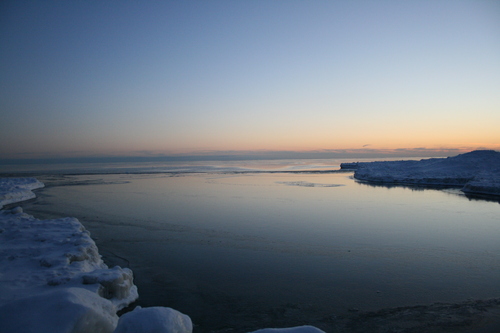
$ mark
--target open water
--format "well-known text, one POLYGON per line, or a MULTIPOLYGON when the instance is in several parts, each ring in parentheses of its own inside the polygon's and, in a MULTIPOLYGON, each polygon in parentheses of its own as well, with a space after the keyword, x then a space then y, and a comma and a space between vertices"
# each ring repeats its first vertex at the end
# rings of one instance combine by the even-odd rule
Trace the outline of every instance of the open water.
POLYGON ((500 297, 500 206, 498 201, 468 198, 457 189, 439 189, 375 186, 357 182, 352 177, 352 172, 296 172, 307 170, 335 170, 338 166, 315 162, 294 163, 238 166, 174 170, 165 173, 101 174, 97 171, 82 175, 63 175, 52 173, 37 177, 48 185, 37 192, 37 199, 23 204, 25 211, 39 218, 66 216, 77 216, 91 233, 107 263, 132 268, 140 296, 138 306, 170 306, 189 315, 195 324, 195 332, 224 331, 320 323, 342 313, 438 302, 453 302, 500 297))

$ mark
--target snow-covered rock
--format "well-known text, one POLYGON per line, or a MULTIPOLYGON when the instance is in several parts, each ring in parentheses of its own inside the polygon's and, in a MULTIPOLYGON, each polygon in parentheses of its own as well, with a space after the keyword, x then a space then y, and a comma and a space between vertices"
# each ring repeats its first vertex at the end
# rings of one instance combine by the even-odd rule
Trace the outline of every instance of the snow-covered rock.
POLYGON ((146 308, 136 307, 132 312, 128 312, 120 317, 118 324, 114 333, 192 333, 193 327, 190 317, 174 309, 163 307, 152 307, 146 308))
POLYGON ((302 326, 287 328, 272 328, 262 329, 255 331, 249 333, 325 333, 325 332, 313 326, 309 326, 307 324, 306 326, 302 326))
POLYGON ((452 157, 425 159, 418 161, 390 161, 357 163, 357 168, 354 174, 355 179, 369 182, 443 186, 459 186, 463 187, 462 191, 469 193, 484 194, 492 194, 496 195, 500 194, 500 153, 492 150, 478 150, 452 157))
POLYGON ((31 190, 44 187, 43 183, 34 178, 0 178, 0 209, 5 205, 35 198, 35 194, 31 190))

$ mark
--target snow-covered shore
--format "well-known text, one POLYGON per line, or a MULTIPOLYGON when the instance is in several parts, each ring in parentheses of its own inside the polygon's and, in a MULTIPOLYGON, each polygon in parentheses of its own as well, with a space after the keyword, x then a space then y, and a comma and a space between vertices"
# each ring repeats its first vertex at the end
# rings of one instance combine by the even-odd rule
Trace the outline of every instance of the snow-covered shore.
POLYGON ((344 168, 355 168, 354 178, 363 181, 381 183, 441 186, 459 186, 464 193, 473 194, 500 195, 500 153, 492 150, 478 150, 452 157, 424 159, 419 161, 390 161, 351 163, 340 166, 344 168))
MULTIPOLYGON (((46 220, 40 220, 23 212, 20 207, 7 210, 0 210, 0 333, 15 332, 20 333, 43 332, 58 333, 144 333, 148 332, 183 333, 192 333, 193 325, 188 316, 170 308, 162 307, 142 308, 138 307, 118 318, 117 312, 134 302, 138 297, 137 287, 133 283, 133 274, 130 269, 118 267, 108 268, 101 258, 96 245, 82 224, 75 218, 65 218, 46 220)), ((31 190, 45 186, 34 178, 2 178, 0 182, 0 208, 6 205, 34 198, 35 194, 31 190)), ((286 329, 264 329, 256 332, 309 333, 325 333, 311 325, 286 329)))
POLYGON ((0 178, 0 209, 5 205, 9 204, 23 201, 35 198, 35 194, 31 190, 44 187, 43 183, 34 178, 0 178))

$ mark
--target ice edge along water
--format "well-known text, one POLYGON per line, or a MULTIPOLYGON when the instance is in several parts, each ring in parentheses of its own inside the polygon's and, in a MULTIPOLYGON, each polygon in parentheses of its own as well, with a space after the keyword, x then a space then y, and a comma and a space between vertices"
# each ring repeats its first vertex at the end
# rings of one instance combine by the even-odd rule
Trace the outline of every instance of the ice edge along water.
POLYGON ((404 161, 394 161, 351 163, 345 163, 340 166, 344 169, 355 169, 354 178, 361 181, 386 184, 399 184, 433 186, 452 186, 461 187, 461 191, 467 194, 500 196, 500 153, 492 150, 478 150, 446 158, 434 158, 417 161, 410 160, 404 161))
MULTIPOLYGON (((130 304, 138 298, 137 288, 133 283, 133 274, 130 269, 118 267, 108 268, 101 258, 96 245, 82 224, 75 218, 65 218, 46 220, 39 220, 27 214, 19 207, 8 210, 1 209, 6 205, 34 198, 33 189, 41 188, 45 185, 34 178, 0 178, 0 252, 0 333, 7 332, 28 333, 33 332, 70 333, 140 333, 144 332, 189 333, 194 329, 190 317, 168 307, 136 308, 118 318, 117 312, 130 304)), ((259 330, 253 333, 325 333, 314 326, 301 326, 292 328, 259 330)))

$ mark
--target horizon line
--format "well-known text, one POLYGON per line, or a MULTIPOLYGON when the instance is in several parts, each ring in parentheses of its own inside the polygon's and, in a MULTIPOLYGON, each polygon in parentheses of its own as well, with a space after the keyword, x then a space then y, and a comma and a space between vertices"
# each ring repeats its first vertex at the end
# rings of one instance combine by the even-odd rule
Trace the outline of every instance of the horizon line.
POLYGON ((425 158, 446 157, 453 156, 475 150, 492 150, 494 149, 481 148, 408 148, 386 149, 361 148, 363 149, 332 149, 301 151, 285 151, 262 150, 238 151, 233 150, 225 151, 202 151, 187 153, 167 154, 155 153, 146 151, 134 152, 130 154, 116 155, 93 155, 69 156, 61 155, 16 158, 4 158, 0 159, 0 165, 32 164, 88 163, 153 162, 181 162, 204 161, 229 161, 262 160, 301 159, 319 159, 372 158, 411 158, 420 157, 425 158))

